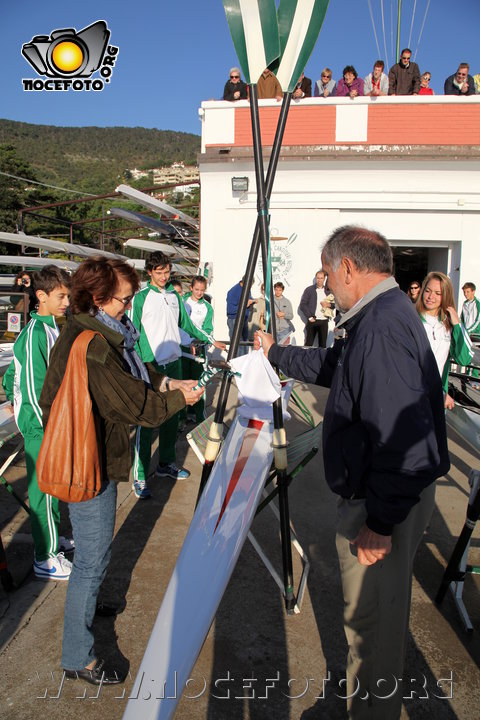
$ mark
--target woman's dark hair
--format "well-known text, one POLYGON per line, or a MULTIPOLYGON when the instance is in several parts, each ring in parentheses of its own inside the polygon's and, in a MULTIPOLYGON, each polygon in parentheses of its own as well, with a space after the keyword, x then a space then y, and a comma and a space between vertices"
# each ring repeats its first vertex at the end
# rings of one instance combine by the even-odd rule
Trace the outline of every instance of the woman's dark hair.
POLYGON ((355 66, 349 65, 343 69, 343 75, 344 77, 347 72, 353 73, 354 77, 357 78, 358 76, 358 74, 354 67, 355 66))
POLYGON ((123 260, 107 258, 100 256, 94 256, 84 261, 72 277, 71 283, 70 310, 71 314, 85 313, 96 314, 98 307, 93 298, 95 297, 99 305, 109 301, 115 293, 118 283, 119 275, 131 284, 133 293, 138 291, 140 284, 138 274, 134 268, 123 260))
POLYGON ((28 276, 30 279, 32 285, 33 283, 33 277, 32 273, 28 271, 23 270, 19 272, 18 272, 13 282, 13 287, 15 290, 18 286, 17 284, 19 280, 21 280, 24 276, 28 276))

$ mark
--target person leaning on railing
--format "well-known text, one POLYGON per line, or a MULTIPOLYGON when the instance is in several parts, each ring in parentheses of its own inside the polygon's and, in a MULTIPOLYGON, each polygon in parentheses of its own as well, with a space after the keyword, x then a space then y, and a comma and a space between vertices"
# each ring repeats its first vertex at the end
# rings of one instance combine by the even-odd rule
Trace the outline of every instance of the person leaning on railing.
POLYGON ((470 96, 476 94, 474 78, 469 73, 469 63, 460 63, 456 73, 450 76, 445 80, 444 87, 444 91, 445 95, 466 96, 470 96))
POLYGON ((240 68, 236 67, 231 67, 229 74, 229 79, 225 84, 223 96, 223 100, 228 101, 235 101, 244 99, 248 99, 248 87, 246 83, 241 80, 240 68))
POLYGON ((326 66, 321 72, 321 78, 316 81, 314 89, 314 97, 326 97, 335 95, 336 82, 332 78, 332 70, 326 66))

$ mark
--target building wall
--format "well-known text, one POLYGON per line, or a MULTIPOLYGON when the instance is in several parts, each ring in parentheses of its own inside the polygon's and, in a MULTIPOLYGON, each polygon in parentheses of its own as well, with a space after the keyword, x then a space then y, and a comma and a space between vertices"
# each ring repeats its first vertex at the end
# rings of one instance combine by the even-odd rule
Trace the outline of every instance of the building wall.
MULTIPOLYGON (((364 98, 360 106, 348 99, 331 100, 329 110, 322 99, 295 106, 287 143, 287 134, 276 176, 270 204, 272 238, 272 251, 274 280, 281 279, 296 312, 303 289, 310 284, 321 265, 320 250, 328 235, 338 226, 353 223, 376 229, 383 233, 394 247, 428 248, 428 269, 442 269, 451 276, 458 299, 463 300, 460 288, 464 281, 473 280, 480 288, 480 134, 476 143, 458 144, 458 118, 475 114, 476 120, 461 134, 472 139, 480 133, 480 97, 467 105, 448 97, 430 106, 407 98, 386 99, 372 111, 372 102, 364 98), (375 143, 351 139, 346 147, 334 139, 341 130, 346 138, 354 134, 356 124, 366 112, 367 137, 376 138, 375 143), (417 145, 398 144, 401 132, 394 120, 394 113, 401 114, 405 125, 415 126, 417 145), (303 145, 305 138, 312 139, 315 125, 316 138, 327 137, 325 129, 331 115, 335 119, 326 141, 334 145, 303 145), (449 140, 450 144, 434 145, 427 143, 432 136, 449 140), (385 146, 377 147, 379 137, 384 138, 385 146)), ((215 299, 215 336, 227 338, 225 295, 244 273, 256 220, 256 192, 252 153, 243 116, 248 108, 232 108, 230 103, 205 103, 203 151, 199 158, 201 185, 201 260, 213 262, 213 281, 209 290, 215 299), (249 179, 248 193, 232 192, 231 178, 245 176, 249 179), (234 111, 233 121, 224 126, 219 118, 234 111), (234 141, 231 145, 212 141, 226 138, 227 129, 234 141)), ((271 115, 279 112, 267 100, 267 106, 261 108, 262 135, 265 146, 273 141, 271 115)), ((297 342, 303 342, 303 323, 297 314, 294 320, 297 342)), ((257 296, 261 279, 261 268, 257 266, 252 294, 257 296)), ((263 162, 268 163, 268 150, 263 162)))

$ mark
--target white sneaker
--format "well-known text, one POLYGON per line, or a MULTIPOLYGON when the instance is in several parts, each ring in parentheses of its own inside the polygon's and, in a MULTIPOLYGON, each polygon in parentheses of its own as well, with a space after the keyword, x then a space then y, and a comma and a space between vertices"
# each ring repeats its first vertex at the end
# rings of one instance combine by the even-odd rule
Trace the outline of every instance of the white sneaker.
POLYGON ((64 553, 69 553, 74 551, 75 547, 75 543, 73 538, 67 538, 63 536, 58 536, 58 551, 64 553))
POLYGON ((34 573, 36 577, 43 579, 64 580, 68 580, 72 569, 72 563, 65 558, 62 552, 53 557, 50 557, 43 561, 38 561, 34 560, 34 573))

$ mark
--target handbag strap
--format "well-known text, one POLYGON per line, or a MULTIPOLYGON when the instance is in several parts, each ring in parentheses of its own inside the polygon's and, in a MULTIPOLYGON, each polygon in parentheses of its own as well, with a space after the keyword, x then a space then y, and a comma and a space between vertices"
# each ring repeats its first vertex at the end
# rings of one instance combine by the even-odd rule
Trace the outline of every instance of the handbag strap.
POLYGON ((68 358, 65 373, 61 384, 62 392, 67 392, 71 390, 76 393, 81 389, 88 393, 88 377, 86 359, 88 347, 95 335, 103 336, 100 332, 91 330, 83 330, 77 337, 71 347, 68 358))

